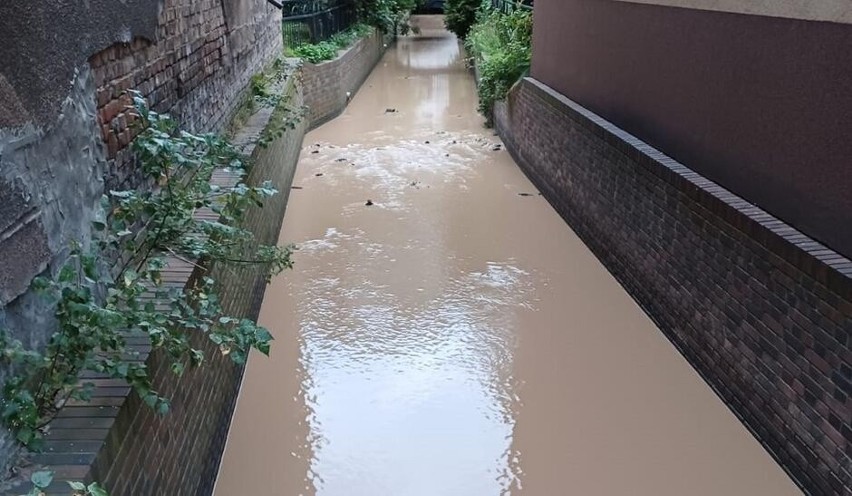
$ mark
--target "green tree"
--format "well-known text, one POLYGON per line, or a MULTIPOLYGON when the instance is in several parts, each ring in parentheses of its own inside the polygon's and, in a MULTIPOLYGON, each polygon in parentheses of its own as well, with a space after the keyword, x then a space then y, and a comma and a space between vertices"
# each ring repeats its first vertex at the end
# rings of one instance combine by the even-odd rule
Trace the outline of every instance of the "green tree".
POLYGON ((445 0, 445 22, 447 29, 454 33, 461 39, 465 39, 470 31, 471 27, 476 23, 478 13, 483 4, 483 0, 445 0))

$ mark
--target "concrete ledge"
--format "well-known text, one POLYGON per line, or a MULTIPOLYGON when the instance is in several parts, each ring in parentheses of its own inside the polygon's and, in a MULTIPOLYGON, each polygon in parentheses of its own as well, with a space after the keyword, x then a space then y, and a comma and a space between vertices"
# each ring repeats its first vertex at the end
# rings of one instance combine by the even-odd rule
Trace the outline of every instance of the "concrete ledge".
POLYGON ((495 125, 513 156, 556 209, 726 403, 802 488, 813 494, 842 494, 852 486, 852 313, 852 262, 768 213, 700 175, 534 79, 527 78, 495 110, 495 125))

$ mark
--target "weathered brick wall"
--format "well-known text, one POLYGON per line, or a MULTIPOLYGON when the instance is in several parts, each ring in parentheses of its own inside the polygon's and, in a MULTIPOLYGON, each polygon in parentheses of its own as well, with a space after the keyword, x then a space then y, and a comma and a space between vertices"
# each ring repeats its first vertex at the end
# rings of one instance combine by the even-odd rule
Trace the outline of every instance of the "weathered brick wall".
POLYGON ((814 494, 852 494, 852 262, 680 164, 533 79, 525 79, 495 111, 497 129, 521 166, 564 218, 738 416, 802 487, 814 494))
POLYGON ((133 184, 133 160, 128 146, 134 135, 130 114, 124 111, 130 100, 124 92, 129 89, 138 90, 147 98, 154 110, 170 114, 184 126, 193 131, 221 131, 229 120, 251 77, 282 52, 281 13, 265 1, 238 0, 165 0, 159 16, 156 34, 152 40, 136 38, 129 42, 116 44, 91 56, 90 61, 97 89, 98 121, 111 165, 106 182, 107 189, 116 189, 133 184))
POLYGON ((339 115, 345 109, 347 102, 346 97, 347 91, 353 97, 383 55, 386 45, 386 40, 379 32, 361 39, 335 59, 317 64, 306 63, 304 68, 305 98, 306 104, 309 108, 309 119, 311 126, 315 127, 339 115))
MULTIPOLYGON (((149 355, 147 365, 157 391, 171 399, 171 410, 166 416, 159 416, 125 388, 115 388, 113 397, 106 396, 107 383, 96 389, 94 404, 77 404, 65 408, 60 416, 59 440, 50 439, 49 446, 55 453, 39 460, 64 465, 56 468, 60 477, 97 480, 109 490, 112 496, 171 495, 208 495, 212 493, 244 369, 221 354, 211 341, 197 336, 194 345, 205 352, 205 363, 201 368, 188 370, 180 379, 170 371, 170 361, 160 353, 149 355), (74 448, 65 446, 69 438, 78 446, 94 445, 96 449, 91 458, 73 454, 74 448), (70 449, 69 453, 59 455, 55 449, 70 449), (101 427, 94 432, 87 432, 86 427, 101 427)), ((273 244, 277 242, 298 157, 308 123, 304 119, 299 125, 271 143, 267 148, 251 147, 251 170, 248 182, 255 185, 269 179, 280 193, 267 200, 262 209, 251 209, 244 222, 261 243, 273 244)), ((259 267, 225 268, 214 266, 210 269, 220 285, 220 294, 225 311, 232 315, 256 320, 267 283, 259 267)), ((169 276, 183 282, 200 276, 202 271, 187 264, 170 265, 169 276)), ((266 110, 250 119, 242 137, 257 136, 270 116, 266 110)), ((294 76, 287 85, 294 98, 288 104, 296 109, 303 104, 301 89, 294 76)))

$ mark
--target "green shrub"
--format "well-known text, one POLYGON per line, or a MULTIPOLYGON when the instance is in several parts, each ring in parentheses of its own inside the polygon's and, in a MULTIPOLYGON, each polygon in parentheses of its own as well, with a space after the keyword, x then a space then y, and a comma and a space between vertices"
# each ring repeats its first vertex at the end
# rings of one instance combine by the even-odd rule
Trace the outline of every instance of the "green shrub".
POLYGON ((465 39, 475 23, 477 19, 477 14, 483 5, 483 0, 445 0, 445 24, 448 30, 456 34, 458 38, 465 39))
POLYGON ((531 58, 532 16, 530 12, 518 10, 510 14, 495 12, 482 16, 477 24, 473 26, 465 43, 467 51, 475 60, 480 73, 479 88, 479 109, 490 125, 494 103, 505 98, 512 86, 529 70, 531 58))
POLYGON ((308 44, 299 46, 293 49, 293 54, 311 63, 319 63, 323 61, 334 59, 337 55, 338 51, 338 46, 334 43, 330 41, 324 41, 317 44, 308 44))
POLYGON ((364 37, 372 33, 372 28, 368 25, 362 23, 358 23, 351 28, 347 30, 334 35, 328 41, 336 45, 340 49, 345 49, 359 39, 364 37))
POLYGON ((366 23, 375 27, 385 33, 391 34, 395 33, 399 30, 407 31, 407 24, 403 24, 406 18, 419 4, 418 0, 359 0, 358 5, 359 17, 366 23))
POLYGON ((368 25, 359 23, 347 30, 333 35, 329 40, 314 44, 305 44, 292 48, 285 49, 285 53, 289 56, 293 56, 301 58, 311 63, 319 63, 325 61, 335 59, 339 50, 346 48, 359 39, 372 33, 372 28, 368 25))

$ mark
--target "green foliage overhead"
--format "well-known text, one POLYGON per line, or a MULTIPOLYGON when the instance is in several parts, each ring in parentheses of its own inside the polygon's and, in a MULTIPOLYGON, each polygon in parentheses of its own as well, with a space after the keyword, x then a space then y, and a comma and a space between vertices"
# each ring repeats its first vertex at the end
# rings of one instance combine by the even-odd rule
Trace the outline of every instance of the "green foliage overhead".
POLYGON ((465 39, 473 26, 476 22, 478 13, 483 6, 483 0, 445 0, 445 22, 447 29, 455 34, 461 39, 465 39))
POLYGON ((465 43, 468 53, 474 58, 480 73, 479 88, 479 110, 487 117, 490 125, 494 103, 505 98, 513 85, 528 72, 531 60, 532 12, 517 10, 509 14, 504 14, 494 11, 480 17, 479 22, 473 26, 465 43))
POLYGON ((394 34, 402 30, 404 35, 408 28, 404 21, 416 7, 422 4, 422 1, 416 0, 358 0, 358 10, 359 16, 363 21, 375 27, 384 33, 390 34, 394 34))

